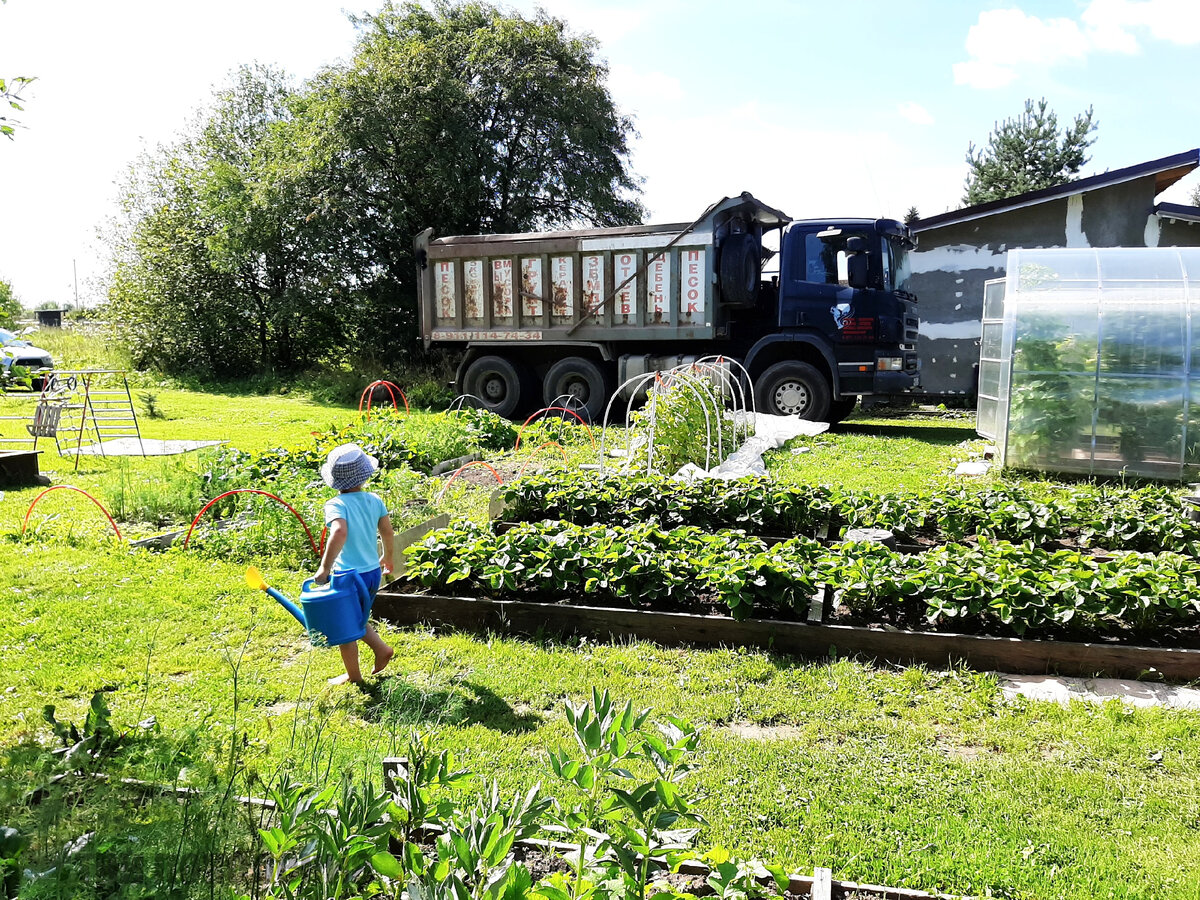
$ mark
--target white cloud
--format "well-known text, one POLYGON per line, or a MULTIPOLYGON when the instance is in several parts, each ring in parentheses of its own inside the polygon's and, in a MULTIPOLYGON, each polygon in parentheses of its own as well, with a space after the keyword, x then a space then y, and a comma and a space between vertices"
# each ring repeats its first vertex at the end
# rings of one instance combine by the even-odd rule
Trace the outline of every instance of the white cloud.
POLYGON ((1002 87, 1014 81, 1026 66, 1051 66, 1065 62, 1081 61, 1094 52, 1136 54, 1142 51, 1140 40, 1145 38, 1185 46, 1200 43, 1200 3, 1195 0, 1091 0, 1077 20, 1067 18, 1042 19, 1016 8, 991 10, 980 13, 977 22, 969 29, 965 43, 968 59, 953 65, 953 83, 981 89, 1002 87))
POLYGON ((917 125, 928 125, 933 124, 934 120, 933 116, 922 106, 914 101, 908 101, 898 105, 897 112, 905 119, 917 125))
POLYGON ((1200 4, 1192 0, 1093 0, 1080 16, 1095 49, 1136 54, 1141 49, 1133 30, 1147 30, 1152 38, 1184 46, 1200 43, 1200 4))
POLYGON ((965 41, 969 60, 953 65, 954 83, 984 89, 1001 87, 1015 80, 1019 66, 1030 63, 1052 65, 1059 62, 1084 59, 1089 49, 1089 41, 1078 23, 1071 19, 1059 18, 1044 20, 1015 8, 981 12, 977 22, 969 30, 965 41))

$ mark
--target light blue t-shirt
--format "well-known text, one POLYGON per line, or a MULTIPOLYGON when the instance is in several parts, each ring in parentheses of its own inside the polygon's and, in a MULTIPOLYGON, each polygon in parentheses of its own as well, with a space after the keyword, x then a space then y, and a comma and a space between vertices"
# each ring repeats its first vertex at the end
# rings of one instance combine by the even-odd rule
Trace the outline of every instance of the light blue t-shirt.
POLYGON ((364 491, 342 493, 326 502, 324 509, 325 525, 329 525, 337 518, 347 521, 348 531, 346 542, 334 563, 333 570, 341 572, 347 571, 368 572, 380 568, 377 538, 379 520, 389 513, 384 502, 378 495, 364 491))

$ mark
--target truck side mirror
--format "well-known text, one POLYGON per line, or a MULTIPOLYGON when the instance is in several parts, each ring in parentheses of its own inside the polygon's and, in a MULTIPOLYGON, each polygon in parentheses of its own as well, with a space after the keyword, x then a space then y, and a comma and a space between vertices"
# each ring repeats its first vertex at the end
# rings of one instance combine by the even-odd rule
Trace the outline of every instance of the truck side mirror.
POLYGON ((847 262, 847 280, 850 287, 857 289, 862 289, 868 287, 868 275, 869 259, 866 252, 865 241, 860 237, 856 236, 848 238, 846 242, 847 262))

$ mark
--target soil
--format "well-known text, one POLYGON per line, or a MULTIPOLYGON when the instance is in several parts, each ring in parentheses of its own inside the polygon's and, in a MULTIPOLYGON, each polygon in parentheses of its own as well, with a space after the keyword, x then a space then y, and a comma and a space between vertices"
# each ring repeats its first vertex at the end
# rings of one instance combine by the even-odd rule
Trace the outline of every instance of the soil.
MULTIPOLYGON (((555 872, 568 873, 572 870, 565 860, 555 853, 518 845, 514 850, 514 858, 528 868, 535 882, 555 872)), ((661 872, 653 877, 670 885, 676 892, 690 894, 700 897, 713 896, 715 891, 701 875, 661 872)), ((859 890, 843 891, 835 885, 832 896, 841 900, 884 900, 885 894, 859 890)), ((797 894, 787 890, 783 895, 783 900, 808 900, 809 893, 797 894)), ((433 852, 431 847, 425 852, 433 852)))
MULTIPOLYGON (((489 486, 498 487, 500 484, 489 468, 481 465, 470 465, 460 470, 455 480, 460 480, 475 486, 489 486)), ((518 475, 522 466, 515 463, 488 463, 498 473, 503 483, 507 483, 518 475)))

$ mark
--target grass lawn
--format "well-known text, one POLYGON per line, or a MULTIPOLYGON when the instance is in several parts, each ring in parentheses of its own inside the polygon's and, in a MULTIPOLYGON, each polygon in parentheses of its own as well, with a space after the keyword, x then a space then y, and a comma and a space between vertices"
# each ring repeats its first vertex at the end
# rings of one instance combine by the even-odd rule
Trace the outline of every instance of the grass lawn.
MULTIPOLYGON (((54 703, 60 720, 82 721, 92 692, 107 687, 115 721, 128 728, 152 713, 166 735, 198 729, 220 745, 244 737, 251 766, 263 773, 289 769, 313 780, 345 768, 377 772, 380 758, 402 750, 414 729, 457 751, 463 765, 512 789, 551 779, 545 753, 569 740, 561 702, 583 699, 594 685, 663 714, 683 715, 705 728, 699 770, 685 786, 707 821, 700 841, 780 861, 794 871, 829 865, 837 878, 957 893, 1022 898, 1200 898, 1200 713, 1005 700, 992 677, 977 673, 867 666, 852 660, 805 661, 736 647, 709 651, 473 636, 383 628, 398 652, 387 675, 359 688, 326 686, 340 667, 336 652, 311 649, 292 618, 242 582, 245 563, 211 551, 131 551, 105 536, 100 514, 63 491, 48 498, 40 534, 22 541, 16 535, 35 489, 9 490, 0 502, 0 581, 9 587, 0 609, 0 747, 47 736, 41 707, 54 703)), ((926 415, 909 418, 854 418, 841 430, 775 452, 771 471, 787 481, 822 481, 883 490, 936 488, 979 443, 969 418, 926 415)), ((223 439, 250 450, 303 441, 310 430, 351 421, 356 412, 291 397, 235 396, 160 389, 156 399, 167 418, 143 421, 148 437, 223 439)), ((85 461, 77 475, 51 452, 42 460, 57 482, 94 489, 108 502, 120 469, 128 478, 182 485, 203 457, 85 461)), ((289 590, 308 570, 267 558, 259 561, 270 580, 289 590)), ((455 510, 480 509, 481 486, 447 501, 455 510)))

